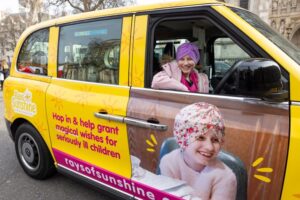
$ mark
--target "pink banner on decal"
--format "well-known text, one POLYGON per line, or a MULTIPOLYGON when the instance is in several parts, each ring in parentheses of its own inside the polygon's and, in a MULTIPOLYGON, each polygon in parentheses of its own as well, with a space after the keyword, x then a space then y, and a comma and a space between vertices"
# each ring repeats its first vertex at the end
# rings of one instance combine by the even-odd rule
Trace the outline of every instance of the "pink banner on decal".
POLYGON ((180 198, 151 187, 118 175, 81 160, 70 155, 53 148, 53 152, 56 159, 59 164, 71 170, 84 175, 93 179, 97 181, 105 184, 125 192, 139 198, 150 200, 178 200, 182 198, 180 198))

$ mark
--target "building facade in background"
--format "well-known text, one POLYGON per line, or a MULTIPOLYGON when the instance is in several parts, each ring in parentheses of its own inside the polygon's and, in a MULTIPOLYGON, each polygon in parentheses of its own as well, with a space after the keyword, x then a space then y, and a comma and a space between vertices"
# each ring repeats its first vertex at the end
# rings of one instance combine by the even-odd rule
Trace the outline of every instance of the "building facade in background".
POLYGON ((300 48, 300 0, 224 0, 227 2, 247 9, 256 14, 264 21, 286 38, 290 40, 294 44, 300 48))
POLYGON ((300 47, 300 2, 297 0, 272 0, 271 4, 269 17, 271 26, 275 29, 277 30, 288 39, 292 41, 292 43, 299 47, 300 47))

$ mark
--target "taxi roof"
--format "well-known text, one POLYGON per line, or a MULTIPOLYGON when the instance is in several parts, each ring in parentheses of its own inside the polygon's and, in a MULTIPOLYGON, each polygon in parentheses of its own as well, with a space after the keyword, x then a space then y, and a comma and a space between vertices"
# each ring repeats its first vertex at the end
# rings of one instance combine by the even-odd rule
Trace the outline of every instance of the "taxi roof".
POLYGON ((32 32, 39 29, 47 27, 61 24, 68 23, 85 20, 101 17, 113 16, 120 15, 133 14, 143 12, 147 12, 151 11, 168 9, 180 7, 189 7, 205 5, 225 5, 227 4, 216 0, 183 0, 181 1, 167 2, 154 4, 142 5, 129 6, 114 8, 100 10, 82 13, 77 14, 58 18, 42 22, 32 26, 28 28, 25 32, 32 32))

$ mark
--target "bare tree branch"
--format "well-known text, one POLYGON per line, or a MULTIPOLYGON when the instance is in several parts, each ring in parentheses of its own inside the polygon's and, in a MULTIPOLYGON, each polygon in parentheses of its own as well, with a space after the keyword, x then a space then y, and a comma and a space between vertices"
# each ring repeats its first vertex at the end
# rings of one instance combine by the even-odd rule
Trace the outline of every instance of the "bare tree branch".
POLYGON ((75 5, 72 1, 73 0, 67 0, 66 2, 72 7, 75 9, 76 9, 82 12, 86 12, 85 9, 80 8, 80 7, 75 5))
POLYGON ((103 4, 104 0, 99 1, 101 0, 99 0, 92 8, 91 10, 95 11, 96 10, 103 4))
POLYGON ((48 0, 49 4, 49 5, 56 6, 60 6, 64 4, 66 4, 73 8, 75 13, 80 12, 85 12, 99 10, 107 8, 121 7, 120 6, 135 4, 135 0, 48 0))

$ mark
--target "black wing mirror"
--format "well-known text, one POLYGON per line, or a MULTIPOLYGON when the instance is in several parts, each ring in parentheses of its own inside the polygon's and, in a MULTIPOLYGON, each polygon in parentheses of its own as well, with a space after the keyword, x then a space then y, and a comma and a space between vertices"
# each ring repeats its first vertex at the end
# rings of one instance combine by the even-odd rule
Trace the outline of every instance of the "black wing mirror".
POLYGON ((281 70, 278 64, 272 60, 261 58, 252 58, 237 62, 232 68, 227 71, 223 78, 218 85, 216 89, 218 93, 221 93, 221 90, 225 90, 225 93, 232 94, 247 96, 253 97, 262 98, 266 100, 279 102, 288 100, 288 91, 283 89, 282 77, 281 70))

